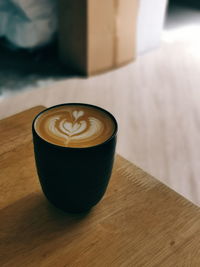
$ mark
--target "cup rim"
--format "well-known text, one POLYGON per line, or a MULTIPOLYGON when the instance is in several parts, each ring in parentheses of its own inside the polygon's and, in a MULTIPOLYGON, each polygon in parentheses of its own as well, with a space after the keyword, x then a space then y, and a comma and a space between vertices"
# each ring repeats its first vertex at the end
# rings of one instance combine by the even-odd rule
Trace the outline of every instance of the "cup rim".
POLYGON ((107 143, 117 135, 118 129, 118 125, 117 121, 113 115, 108 111, 103 108, 100 107, 92 104, 76 102, 72 102, 74 103, 63 103, 59 104, 46 108, 37 114, 34 118, 32 124, 32 132, 36 134, 40 139, 52 146, 62 149, 81 150, 91 149, 94 148, 102 146, 107 143), (96 108, 94 109, 98 109, 109 115, 113 121, 115 125, 114 130, 111 136, 103 142, 102 143, 91 146, 85 147, 67 147, 55 144, 48 141, 40 136, 37 132, 35 128, 35 122, 38 117, 42 114, 49 110, 53 109, 57 107, 64 106, 68 106, 70 105, 81 105, 96 108))

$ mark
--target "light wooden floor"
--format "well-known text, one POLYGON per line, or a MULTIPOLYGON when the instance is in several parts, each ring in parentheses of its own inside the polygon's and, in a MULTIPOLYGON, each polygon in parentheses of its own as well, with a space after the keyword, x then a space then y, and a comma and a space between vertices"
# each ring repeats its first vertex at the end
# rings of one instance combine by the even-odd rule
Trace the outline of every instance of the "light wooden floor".
POLYGON ((75 78, 54 83, 46 88, 34 90, 22 93, 14 97, 1 100, 0 107, 0 117, 2 118, 30 107, 41 104, 47 106, 65 102, 84 102, 99 105, 111 111, 116 117, 119 123, 119 134, 117 151, 122 155, 194 202, 200 206, 200 49, 200 24, 196 24, 180 28, 175 32, 169 30, 165 32, 161 47, 139 57, 136 62, 120 69, 87 79, 75 78))

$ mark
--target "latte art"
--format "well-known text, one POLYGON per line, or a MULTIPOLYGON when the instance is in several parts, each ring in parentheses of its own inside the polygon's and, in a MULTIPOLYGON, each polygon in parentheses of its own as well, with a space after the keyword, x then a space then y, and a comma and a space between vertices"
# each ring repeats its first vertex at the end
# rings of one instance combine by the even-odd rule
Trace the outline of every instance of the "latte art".
MULTIPOLYGON (((76 116, 73 117, 75 118, 74 122, 69 122, 65 119, 62 119, 61 116, 57 116, 50 118, 47 122, 49 132, 50 136, 52 134, 55 136, 60 137, 64 139, 66 144, 73 140, 81 140, 91 138, 96 136, 97 134, 100 135, 103 130, 103 123, 99 120, 95 118, 91 117, 88 118, 88 121, 82 120, 77 122, 77 119, 81 116, 84 115, 84 111, 79 111, 80 116, 76 116)), ((78 113, 79 112, 74 110, 73 115, 78 113)))
POLYGON ((110 116, 100 110, 89 107, 91 106, 77 105, 63 105, 65 106, 56 107, 49 110, 43 113, 39 116, 35 122, 35 128, 41 137, 48 141, 58 145, 72 147, 84 147, 96 145, 105 141, 111 136, 114 130, 114 124, 110 116))

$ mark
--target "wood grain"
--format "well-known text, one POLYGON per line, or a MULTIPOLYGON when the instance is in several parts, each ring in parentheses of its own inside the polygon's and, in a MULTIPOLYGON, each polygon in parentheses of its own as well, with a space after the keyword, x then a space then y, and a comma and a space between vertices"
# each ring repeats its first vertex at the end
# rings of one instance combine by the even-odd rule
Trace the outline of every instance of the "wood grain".
POLYGON ((49 204, 44 197, 41 191, 35 169, 31 139, 31 122, 33 118, 44 107, 37 107, 4 120, 0 122, 1 135, 9 136, 2 141, 1 146, 0 169, 0 187, 1 191, 0 206, 0 266, 100 266, 144 266, 148 267, 155 266, 189 266, 196 267, 200 266, 200 209, 119 155, 116 157, 115 164, 110 184, 102 201, 87 214, 72 215, 63 213, 49 204), (24 134, 20 134, 23 128, 24 134))

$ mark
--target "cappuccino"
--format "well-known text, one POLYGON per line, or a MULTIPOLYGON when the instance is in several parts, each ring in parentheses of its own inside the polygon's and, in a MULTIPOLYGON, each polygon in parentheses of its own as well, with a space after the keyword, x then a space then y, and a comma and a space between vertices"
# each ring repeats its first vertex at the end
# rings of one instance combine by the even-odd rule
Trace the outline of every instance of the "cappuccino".
POLYGON ((116 129, 116 124, 114 119, 111 114, 107 112, 100 108, 91 105, 83 104, 64 104, 62 105, 53 107, 41 113, 36 119, 34 123, 34 127, 38 135, 43 139, 51 143, 59 146, 68 147, 81 148, 94 146, 105 142, 112 136, 116 129))

